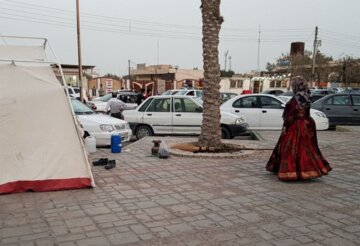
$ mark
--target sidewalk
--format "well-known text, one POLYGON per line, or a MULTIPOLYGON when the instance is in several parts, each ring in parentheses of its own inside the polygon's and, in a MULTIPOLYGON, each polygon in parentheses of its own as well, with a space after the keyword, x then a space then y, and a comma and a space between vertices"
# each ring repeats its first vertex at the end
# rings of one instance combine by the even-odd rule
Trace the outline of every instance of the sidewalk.
MULTIPOLYGON (((333 171, 327 176, 314 180, 305 182, 285 183, 277 180, 275 176, 265 171, 265 165, 271 153, 268 149, 262 155, 256 154, 240 158, 196 158, 173 155, 168 159, 161 159, 151 156, 152 139, 164 139, 168 145, 182 141, 196 141, 196 138, 158 137, 146 138, 129 145, 119 154, 111 154, 109 149, 100 149, 90 156, 90 160, 106 157, 117 160, 117 167, 108 171, 100 166, 92 167, 97 187, 93 189, 88 189, 42 193, 26 193, 0 196, 0 245, 57 245, 61 246, 76 245, 217 245, 360 245, 360 148, 359 143, 360 133, 347 131, 318 131, 318 137, 321 150, 333 167, 333 171)), ((263 147, 274 147, 279 135, 278 131, 258 131, 264 141, 244 141, 250 144, 255 143, 263 147)), ((231 141, 244 143, 243 140, 231 141)))

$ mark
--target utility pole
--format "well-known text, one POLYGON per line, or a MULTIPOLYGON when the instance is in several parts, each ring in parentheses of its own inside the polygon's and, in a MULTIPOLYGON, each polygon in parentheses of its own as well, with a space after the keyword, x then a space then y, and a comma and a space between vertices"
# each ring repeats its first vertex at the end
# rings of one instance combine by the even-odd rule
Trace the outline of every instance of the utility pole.
POLYGON ((232 57, 230 55, 228 59, 229 59, 229 70, 231 70, 231 61, 232 57))
POLYGON ((313 47, 313 51, 312 64, 312 74, 311 72, 312 82, 316 81, 315 80, 315 66, 317 50, 318 42, 317 37, 318 39, 318 28, 316 25, 315 30, 315 35, 313 47))
POLYGON ((258 47, 257 62, 257 70, 259 73, 260 76, 260 64, 259 66, 260 60, 260 40, 261 30, 261 26, 259 25, 258 41, 258 47))
POLYGON ((224 70, 225 73, 227 69, 227 58, 229 51, 227 50, 224 55, 225 57, 224 70))
POLYGON ((346 58, 344 58, 342 68, 342 72, 343 76, 342 79, 346 89, 347 89, 348 85, 347 84, 347 63, 346 58))
POLYGON ((157 40, 157 65, 159 65, 159 40, 157 40))
POLYGON ((79 4, 79 0, 76 0, 76 7, 77 25, 77 35, 78 53, 78 57, 79 75, 79 80, 80 96, 80 100, 82 103, 84 98, 83 91, 84 86, 83 84, 82 67, 81 52, 81 48, 80 29, 80 19, 79 4))
POLYGON ((128 63, 128 70, 129 82, 129 86, 132 87, 131 82, 131 73, 130 62, 131 62, 129 58, 128 63))

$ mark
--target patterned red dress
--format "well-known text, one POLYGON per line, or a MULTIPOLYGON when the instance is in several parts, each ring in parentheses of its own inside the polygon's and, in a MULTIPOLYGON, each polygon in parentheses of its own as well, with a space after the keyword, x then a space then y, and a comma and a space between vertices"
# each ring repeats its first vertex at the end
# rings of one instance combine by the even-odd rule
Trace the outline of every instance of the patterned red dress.
POLYGON ((301 107, 298 103, 294 96, 286 105, 283 115, 284 122, 283 126, 283 130, 276 146, 266 166, 266 170, 277 174, 278 178, 285 181, 296 180, 302 180, 316 178, 326 174, 331 170, 329 164, 322 155, 318 145, 315 122, 310 116, 310 107, 301 107))

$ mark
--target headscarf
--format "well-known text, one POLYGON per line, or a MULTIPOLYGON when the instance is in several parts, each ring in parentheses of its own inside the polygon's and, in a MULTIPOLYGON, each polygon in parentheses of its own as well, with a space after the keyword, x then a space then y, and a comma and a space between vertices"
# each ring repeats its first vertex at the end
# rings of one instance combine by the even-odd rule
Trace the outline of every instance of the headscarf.
POLYGON ((307 82, 304 77, 300 76, 296 76, 291 79, 291 83, 292 89, 294 93, 294 96, 298 104, 299 105, 303 107, 310 107, 311 102, 310 97, 311 99, 310 93, 307 82))

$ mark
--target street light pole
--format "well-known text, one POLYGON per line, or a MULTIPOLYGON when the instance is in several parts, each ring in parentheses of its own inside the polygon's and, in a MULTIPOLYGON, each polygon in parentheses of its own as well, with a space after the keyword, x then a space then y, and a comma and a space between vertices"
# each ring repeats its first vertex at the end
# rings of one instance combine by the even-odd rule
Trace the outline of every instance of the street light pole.
POLYGON ((315 69, 316 57, 318 42, 317 38, 318 36, 318 28, 316 25, 315 30, 315 35, 313 49, 312 66, 312 71, 311 75, 312 77, 312 81, 315 82, 315 69))
POLYGON ((79 80, 80 96, 80 100, 82 103, 84 98, 83 91, 84 86, 83 84, 82 67, 81 52, 81 48, 80 29, 80 21, 79 4, 79 0, 76 0, 76 8, 77 26, 77 37, 78 53, 78 57, 79 75, 79 80))
POLYGON ((130 62, 131 62, 129 58, 128 63, 128 76, 129 78, 128 79, 130 88, 132 88, 131 81, 131 71, 130 62))

